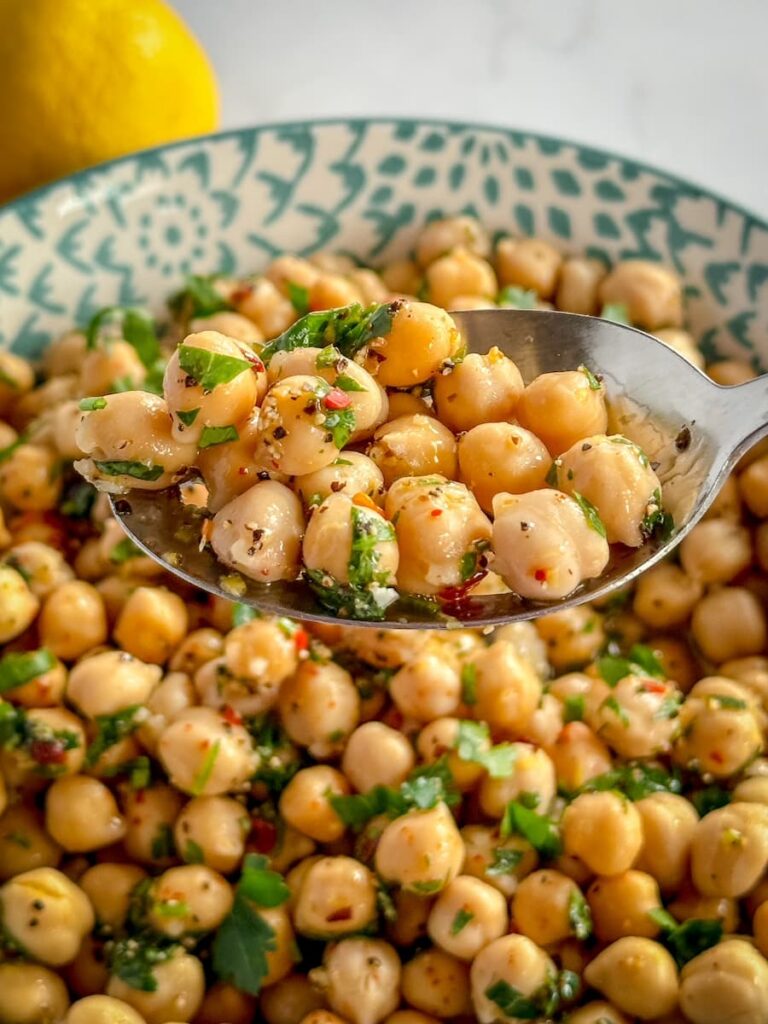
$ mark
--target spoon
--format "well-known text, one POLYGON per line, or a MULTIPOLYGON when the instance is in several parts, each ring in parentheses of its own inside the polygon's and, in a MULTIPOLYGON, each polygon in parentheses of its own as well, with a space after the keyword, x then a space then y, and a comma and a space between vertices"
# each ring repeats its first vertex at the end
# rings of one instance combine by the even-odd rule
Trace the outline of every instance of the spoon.
MULTIPOLYGON (((495 345, 515 362, 527 382, 542 373, 585 366, 603 377, 609 400, 609 433, 622 433, 641 446, 653 464, 662 485, 664 506, 673 516, 675 529, 665 541, 653 540, 635 549, 612 545, 609 563, 601 576, 585 582, 566 598, 544 603, 523 599, 511 593, 488 596, 469 596, 449 607, 403 594, 387 611, 387 628, 481 627, 534 618, 599 598, 621 588, 670 553, 706 511, 741 454, 768 432, 768 383, 760 378, 735 387, 720 387, 667 345, 639 330, 599 318, 547 310, 493 309, 452 313, 470 351, 484 353, 495 345)), ((218 562, 210 549, 200 550, 201 509, 183 502, 179 487, 161 491, 133 490, 123 497, 110 498, 114 512, 133 542, 174 575, 210 593, 253 606, 263 612, 326 623, 336 623, 339 618, 321 608, 304 582, 289 581, 261 584, 235 574, 218 562)), ((351 624, 375 626, 382 624, 350 619, 351 624)))

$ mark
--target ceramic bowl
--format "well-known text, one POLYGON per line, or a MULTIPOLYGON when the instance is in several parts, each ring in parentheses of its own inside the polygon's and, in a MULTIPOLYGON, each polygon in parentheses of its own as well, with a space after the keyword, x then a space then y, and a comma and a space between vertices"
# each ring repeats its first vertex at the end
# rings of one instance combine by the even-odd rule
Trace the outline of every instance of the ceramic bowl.
POLYGON ((673 176, 610 153, 563 140, 510 129, 409 119, 339 120, 260 126, 209 136, 142 152, 69 177, 26 196, 0 209, 0 344, 34 358, 59 331, 86 323, 95 310, 107 304, 142 304, 158 310, 187 272, 252 272, 286 249, 306 256, 321 249, 344 251, 373 266, 408 252, 423 222, 440 214, 471 212, 493 231, 540 235, 566 251, 607 258, 638 257, 666 262, 683 274, 689 320, 707 358, 734 355, 768 365, 768 225, 735 204, 673 176))

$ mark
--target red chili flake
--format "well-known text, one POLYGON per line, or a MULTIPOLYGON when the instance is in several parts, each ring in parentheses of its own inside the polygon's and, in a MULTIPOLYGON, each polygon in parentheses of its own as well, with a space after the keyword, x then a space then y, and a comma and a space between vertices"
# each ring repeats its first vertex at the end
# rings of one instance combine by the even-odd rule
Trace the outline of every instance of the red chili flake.
POLYGON ((248 467, 239 467, 238 472, 239 475, 243 475, 243 476, 247 475, 248 471, 248 467))
POLYGON ((261 818, 253 818, 251 826, 251 835, 247 845, 253 851, 264 854, 268 853, 275 848, 277 837, 277 829, 274 823, 261 818))
POLYGON ((400 730, 404 722, 404 715, 396 707, 392 706, 380 717, 383 723, 391 728, 400 730))
POLYGON ((352 908, 348 906, 334 911, 326 916, 326 921, 329 923, 345 921, 352 919, 352 908))
POLYGON ((724 764, 724 758, 722 754, 718 751, 714 751, 709 755, 713 761, 718 764, 724 764))
POLYGON ((228 705, 223 708, 221 714, 223 719, 232 726, 241 725, 243 720, 241 715, 234 709, 228 705))
POLYGON ((643 684, 645 692, 658 694, 666 692, 666 686, 663 682, 657 681, 648 681, 643 684))
POLYGON ((440 517, 443 513, 444 512, 440 509, 433 509, 430 514, 431 514, 431 517, 436 517, 434 518, 440 517))
POLYGON ((323 400, 323 404, 327 409, 336 410, 340 410, 349 407, 352 403, 350 396, 340 388, 332 388, 323 400))
POLYGON ((534 577, 537 581, 541 582, 545 582, 548 574, 546 569, 541 568, 534 571, 534 577))
POLYGON ((41 765, 56 765, 64 763, 66 759, 66 751, 64 746, 59 740, 34 740, 30 745, 29 751, 31 756, 34 761, 41 765))
POLYGON ((230 296, 230 302, 235 305, 247 299, 253 292, 253 286, 249 285, 243 285, 233 291, 230 296))
POLYGON ((253 372, 258 373, 265 373, 266 369, 261 359, 254 353, 250 351, 244 350, 243 353, 244 357, 251 365, 253 372))
POLYGON ((299 628, 294 636, 294 642, 297 652, 302 652, 308 650, 309 646, 309 635, 304 629, 299 628))
POLYGON ((470 592, 488 573, 488 569, 481 569, 466 581, 458 585, 444 588, 437 595, 437 599, 442 603, 448 605, 454 604, 459 604, 471 598, 470 592))

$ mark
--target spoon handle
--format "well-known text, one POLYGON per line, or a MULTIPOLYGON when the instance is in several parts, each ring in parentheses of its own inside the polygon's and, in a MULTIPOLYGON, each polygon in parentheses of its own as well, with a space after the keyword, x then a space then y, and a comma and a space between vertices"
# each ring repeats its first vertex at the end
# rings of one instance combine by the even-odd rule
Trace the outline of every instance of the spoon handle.
POLYGON ((740 455, 768 433, 768 374, 734 387, 717 387, 718 417, 724 429, 723 443, 732 449, 735 457, 740 455))

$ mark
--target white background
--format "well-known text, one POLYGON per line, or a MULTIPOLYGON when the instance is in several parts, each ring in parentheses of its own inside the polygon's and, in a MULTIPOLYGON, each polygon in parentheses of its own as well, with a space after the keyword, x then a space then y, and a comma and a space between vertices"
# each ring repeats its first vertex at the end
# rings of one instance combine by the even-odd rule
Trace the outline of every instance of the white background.
POLYGON ((768 0, 171 0, 203 43, 214 62, 222 90, 222 127, 317 116, 394 114, 435 116, 532 129, 609 148, 692 179, 768 217, 768 0))

